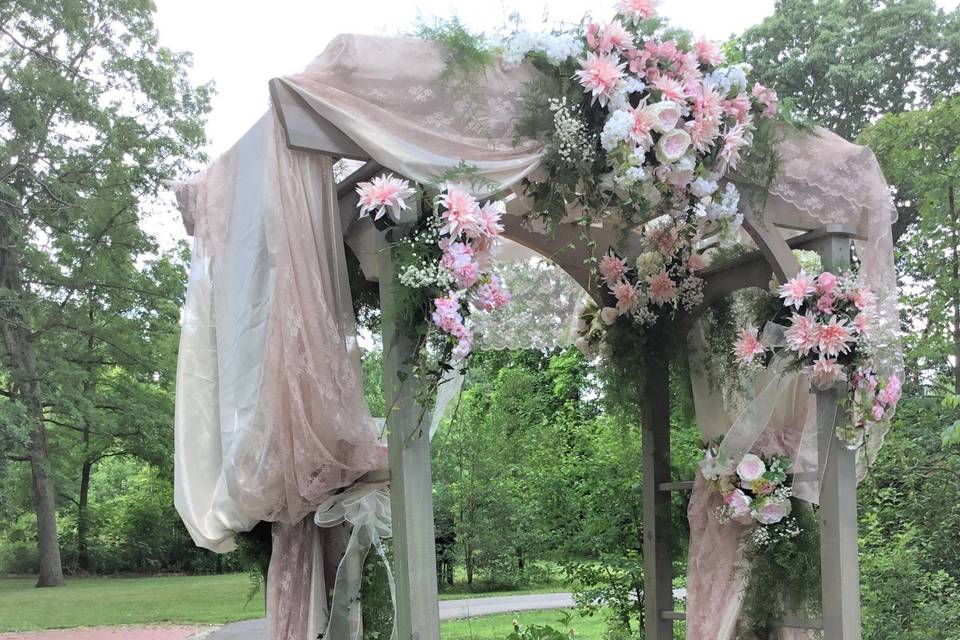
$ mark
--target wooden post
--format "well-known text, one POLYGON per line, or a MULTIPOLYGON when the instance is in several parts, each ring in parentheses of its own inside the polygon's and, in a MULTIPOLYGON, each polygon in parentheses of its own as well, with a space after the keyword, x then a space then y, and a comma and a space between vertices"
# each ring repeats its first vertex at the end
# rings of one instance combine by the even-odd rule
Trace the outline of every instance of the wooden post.
POLYGON ((670 492, 661 490, 660 484, 670 482, 670 423, 669 372, 667 354, 652 350, 643 356, 648 358, 644 373, 643 406, 643 451, 644 583, 645 640, 673 640, 673 622, 661 614, 673 611, 670 492))
POLYGON ((398 640, 439 640, 439 619, 434 530, 430 449, 428 429, 431 413, 423 411, 416 401, 414 383, 411 376, 409 361, 414 354, 415 344, 403 331, 397 316, 398 282, 388 246, 383 242, 379 252, 379 267, 383 353, 384 396, 388 412, 386 418, 391 476, 390 487, 397 608, 396 625, 398 640))
MULTIPOLYGON (((821 480, 820 491, 821 561, 824 637, 830 640, 861 640, 861 631, 858 556, 856 454, 842 444, 835 434, 835 426, 847 417, 840 403, 846 391, 839 389, 817 391, 817 422, 821 480)), ((817 243, 824 269, 837 273, 844 271, 850 267, 850 238, 833 236, 817 243)))

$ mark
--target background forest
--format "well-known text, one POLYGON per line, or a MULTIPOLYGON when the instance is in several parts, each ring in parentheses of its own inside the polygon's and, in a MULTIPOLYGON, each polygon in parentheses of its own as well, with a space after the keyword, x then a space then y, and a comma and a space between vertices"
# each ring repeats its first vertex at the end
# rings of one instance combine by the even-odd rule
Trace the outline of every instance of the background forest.
MULTIPOLYGON (((220 556, 195 548, 172 507, 173 397, 177 343, 189 253, 187 245, 164 250, 143 224, 157 208, 171 206, 161 182, 200 167, 211 86, 193 86, 187 79, 190 58, 159 46, 149 3, 133 0, 0 2, 0 386, 0 574, 35 574, 42 585, 61 585, 64 574, 220 573, 250 569, 241 552, 220 556)), ((874 149, 894 192, 899 213, 895 234, 909 377, 895 424, 871 474, 860 487, 860 533, 865 637, 879 640, 960 638, 960 385, 960 154, 960 11, 943 12, 932 0, 778 0, 774 15, 727 42, 728 56, 752 63, 757 77, 818 123, 874 149)), ((610 389, 576 350, 490 352, 475 356, 463 393, 434 438, 434 502, 442 589, 456 591, 552 587, 573 589, 585 612, 597 608, 611 634, 638 633, 642 578, 642 517, 640 427, 634 415, 610 409, 610 389)), ((675 479, 690 479, 699 453, 688 388, 674 375, 673 460, 675 479)), ((366 353, 364 368, 372 410, 383 412, 377 347, 366 353)), ((676 496, 676 524, 683 532, 685 504, 676 496)))

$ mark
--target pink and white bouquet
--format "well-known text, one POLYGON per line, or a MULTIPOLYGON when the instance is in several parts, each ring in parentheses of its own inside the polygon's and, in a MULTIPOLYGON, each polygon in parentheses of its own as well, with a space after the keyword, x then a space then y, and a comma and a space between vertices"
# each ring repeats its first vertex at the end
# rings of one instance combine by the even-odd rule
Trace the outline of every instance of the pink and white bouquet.
POLYGON ((860 446, 865 432, 875 423, 890 419, 899 399, 901 382, 895 373, 881 379, 874 370, 869 346, 876 296, 851 273, 836 275, 828 271, 815 275, 802 271, 777 289, 782 305, 775 317, 768 322, 762 336, 755 327, 744 329, 733 347, 738 363, 749 365, 757 359, 767 360, 774 355, 787 359, 789 364, 802 369, 816 388, 824 389, 839 385, 847 388, 851 405, 851 423, 838 427, 838 435, 851 449, 860 446))
MULTIPOLYGON (((433 212, 417 221, 415 228, 396 245, 396 257, 399 281, 407 288, 421 291, 429 300, 428 316, 433 325, 443 336, 454 358, 462 359, 471 352, 474 340, 466 322, 472 309, 491 311, 504 308, 510 301, 510 294, 494 271, 493 251, 503 231, 501 220, 504 210, 502 202, 490 201, 480 204, 466 188, 447 184, 433 200, 433 212)), ((380 219, 388 209, 396 215, 407 208, 405 201, 415 194, 407 181, 390 176, 382 176, 371 181, 359 184, 357 190, 360 197, 361 216, 372 211, 380 219)))
POLYGON ((723 503, 714 514, 720 522, 736 521, 745 524, 776 525, 785 519, 792 511, 791 497, 792 493, 787 474, 790 463, 789 457, 777 454, 769 455, 745 454, 737 458, 720 459, 718 448, 714 443, 706 448, 704 457, 700 464, 700 471, 711 489, 721 494, 723 503))

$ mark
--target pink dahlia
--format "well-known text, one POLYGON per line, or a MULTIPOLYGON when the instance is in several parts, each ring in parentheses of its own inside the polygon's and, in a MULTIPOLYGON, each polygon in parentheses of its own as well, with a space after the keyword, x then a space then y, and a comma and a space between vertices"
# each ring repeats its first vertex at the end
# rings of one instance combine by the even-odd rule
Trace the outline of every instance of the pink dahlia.
POLYGON ((779 99, 777 93, 773 90, 757 82, 752 89, 752 96, 765 107, 761 115, 768 118, 774 117, 777 113, 779 105, 779 99))
POLYGON ((621 14, 637 21, 653 17, 656 13, 656 0, 620 0, 617 6, 617 11, 621 14))
POLYGON ((477 226, 481 235, 487 238, 496 238, 500 236, 505 229, 501 222, 504 210, 504 206, 502 202, 498 201, 488 201, 481 207, 477 213, 477 226))
POLYGON ((845 319, 839 319, 835 316, 831 316, 830 321, 826 324, 820 324, 815 327, 816 335, 817 345, 821 353, 834 357, 849 351, 849 344, 857 341, 852 332, 845 319))
POLYGON ((620 63, 617 54, 605 54, 599 55, 590 51, 585 59, 579 60, 582 69, 575 73, 586 93, 592 94, 593 100, 599 102, 601 106, 605 106, 610 95, 624 75, 625 63, 620 63))
POLYGON ((859 335, 864 336, 867 334, 870 328, 871 320, 871 315, 865 312, 859 312, 854 319, 854 327, 859 335))
POLYGON ((598 269, 603 280, 610 288, 622 279, 627 269, 626 261, 611 253, 608 253, 601 258, 598 269))
POLYGON ((848 298, 861 312, 876 302, 876 297, 870 289, 862 288, 854 290, 848 294, 848 298))
POLYGON ((684 126, 691 139, 691 144, 698 153, 705 153, 714 146, 715 141, 719 134, 720 129, 719 124, 716 120, 696 116, 693 120, 689 120, 684 126))
POLYGON ((779 296, 784 299, 784 306, 792 306, 798 309, 806 302, 806 298, 815 292, 814 278, 802 270, 796 276, 788 280, 786 284, 780 286, 779 291, 779 296))
POLYGON ((705 65, 718 66, 724 62, 725 56, 717 43, 706 39, 700 39, 694 45, 694 52, 701 63, 705 65))
POLYGON ((829 358, 821 355, 812 366, 806 368, 806 372, 814 384, 820 386, 825 386, 829 384, 843 379, 844 375, 842 369, 838 363, 836 358, 829 358))
POLYGON ((749 144, 749 136, 746 127, 742 124, 738 124, 722 136, 724 145, 720 153, 721 158, 727 162, 731 168, 735 168, 740 159, 740 153, 742 148, 749 144))
POLYGON ((385 214, 387 209, 391 209, 395 216, 407 208, 405 200, 414 195, 415 190, 411 188, 407 181, 391 176, 384 175, 376 177, 371 181, 359 183, 356 188, 359 198, 358 204, 361 218, 375 210, 374 219, 379 219, 385 214))
POLYGON ((661 93, 661 100, 668 100, 676 103, 680 103, 686 100, 688 96, 686 88, 680 81, 666 76, 662 76, 652 83, 653 87, 661 93))
POLYGON ((647 283, 649 287, 649 295, 651 300, 659 306, 672 301, 676 298, 677 292, 676 284, 665 270, 662 270, 656 274, 647 277, 647 283))
POLYGON ((756 356, 764 353, 766 350, 758 338, 758 329, 754 328, 748 328, 743 330, 735 344, 734 351, 737 360, 744 364, 748 364, 752 362, 756 356))
POLYGON ((792 314, 791 325, 784 334, 788 348, 799 353, 801 355, 805 355, 811 352, 818 344, 816 326, 816 322, 812 314, 809 311, 806 315, 802 316, 796 313, 792 314))
POLYGON ((694 272, 704 268, 706 265, 703 255, 698 253, 693 253, 689 258, 686 263, 686 267, 689 271, 694 272))
POLYGON ((435 310, 432 314, 432 319, 435 325, 442 331, 449 334, 454 334, 462 331, 463 325, 463 318, 460 312, 460 304, 459 297, 452 292, 446 297, 434 299, 434 306, 435 310))
POLYGON ((722 100, 721 104, 725 112, 735 117, 736 121, 740 124, 744 124, 749 113, 751 104, 747 93, 741 93, 731 99, 722 100))
POLYGON ((617 300, 616 307, 620 314, 624 314, 632 312, 636 307, 639 301, 639 294, 636 288, 631 284, 625 281, 621 281, 614 284, 611 288, 613 294, 617 300))
POLYGON ((630 34, 619 20, 615 20, 605 26, 600 33, 599 43, 599 49, 603 52, 609 52, 614 49, 622 51, 629 50, 634 48, 631 34, 630 34))
POLYGON ((465 233, 469 236, 476 236, 479 230, 479 223, 478 218, 480 210, 479 204, 474 197, 465 190, 453 187, 449 187, 438 199, 440 205, 445 209, 442 215, 445 224, 440 233, 447 233, 453 238, 457 238, 461 233, 465 233))
POLYGON ((652 133, 654 129, 655 121, 655 114, 651 111, 640 106, 632 110, 634 121, 629 131, 629 138, 645 151, 653 144, 652 133))
POLYGON ((900 398, 902 390, 902 383, 899 377, 895 374, 891 374, 888 378, 885 387, 878 396, 878 399, 887 406, 891 406, 896 405, 900 398))

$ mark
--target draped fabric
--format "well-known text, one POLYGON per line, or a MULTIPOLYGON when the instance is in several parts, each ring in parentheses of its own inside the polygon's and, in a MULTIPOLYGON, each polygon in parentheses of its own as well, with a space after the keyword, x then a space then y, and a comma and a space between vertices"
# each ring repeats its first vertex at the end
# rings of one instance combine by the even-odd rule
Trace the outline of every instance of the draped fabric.
MULTIPOLYGON (((175 504, 196 544, 222 553, 233 548, 233 535, 263 520, 273 521, 276 549, 269 590, 271 639, 306 638, 327 616, 326 588, 340 559, 325 557, 346 547, 351 536, 335 527, 320 532, 312 523, 311 511, 368 472, 387 465, 375 426, 364 403, 331 158, 288 149, 276 115, 271 111, 197 179, 176 189, 181 211, 194 243, 178 367, 175 427, 175 504)), ((537 168, 544 150, 535 142, 514 143, 514 123, 521 113, 525 84, 536 74, 531 65, 508 68, 496 62, 477 80, 458 84, 445 73, 445 55, 438 44, 412 39, 340 35, 303 72, 279 79, 279 87, 294 94, 388 170, 427 184, 465 162, 477 170, 472 179, 481 195, 509 188, 537 168)), ((890 229, 893 208, 873 154, 823 131, 783 142, 783 170, 771 190, 773 195, 820 222, 854 224, 863 238, 857 245, 863 275, 880 297, 878 312, 885 330, 897 326, 890 229)), ((581 294, 558 269, 538 283, 538 264, 530 270, 517 280, 528 284, 530 304, 559 299, 553 308, 477 325, 478 335, 495 347, 539 344, 569 341, 567 316, 581 294), (514 345, 497 342, 507 334, 520 337, 514 345), (495 331, 496 321, 510 325, 510 332, 495 331)), ((703 551, 709 502, 697 489, 691 506, 691 523, 700 522, 691 545, 692 557, 703 551)), ((784 379, 773 404, 799 408, 789 400, 805 397, 800 381, 784 379)), ((757 440, 788 449, 796 443, 786 429, 757 440)), ((712 410, 717 401, 698 393, 697 416, 725 416, 712 410)), ((736 566, 736 537, 709 543, 727 549, 731 567, 736 566)), ((713 571, 701 562, 691 562, 692 581, 713 571)), ((883 440, 877 432, 865 449, 871 456, 883 440)), ((882 357, 884 368, 897 368, 896 357, 882 357)), ((896 351, 881 345, 882 355, 896 351)))

